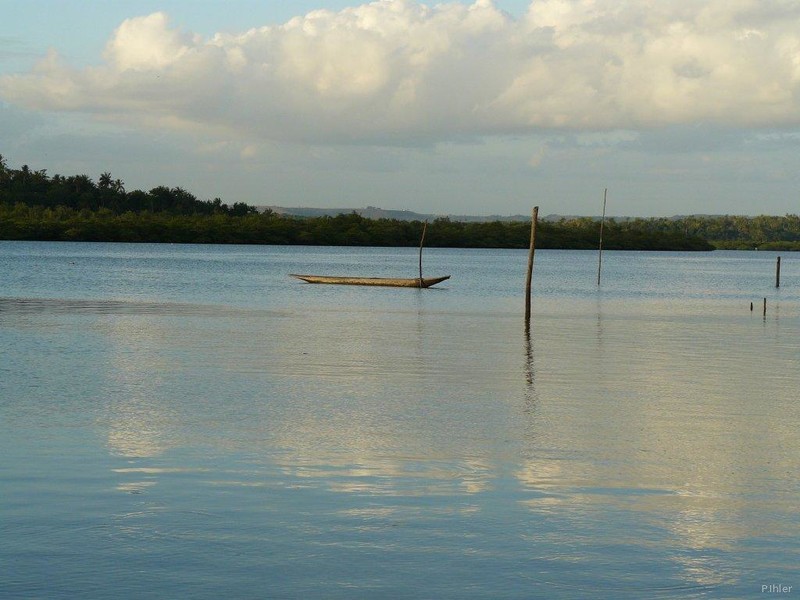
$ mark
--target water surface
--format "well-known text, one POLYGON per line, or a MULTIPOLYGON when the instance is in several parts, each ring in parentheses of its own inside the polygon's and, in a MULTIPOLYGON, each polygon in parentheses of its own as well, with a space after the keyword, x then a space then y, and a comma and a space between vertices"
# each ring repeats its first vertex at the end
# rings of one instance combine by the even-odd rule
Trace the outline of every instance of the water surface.
POLYGON ((0 499, 0 596, 6 598, 558 598, 740 598, 761 596, 761 586, 780 582, 798 589, 798 455, 800 324, 799 262, 791 255, 782 258, 782 288, 774 288, 775 253, 604 253, 602 286, 596 286, 596 252, 536 251, 532 328, 527 336, 522 321, 526 251, 426 249, 425 275, 451 274, 452 279, 427 290, 308 285, 289 278, 291 272, 413 277, 417 266, 415 249, 29 243, 0 242, 0 462, 3 490, 0 499))

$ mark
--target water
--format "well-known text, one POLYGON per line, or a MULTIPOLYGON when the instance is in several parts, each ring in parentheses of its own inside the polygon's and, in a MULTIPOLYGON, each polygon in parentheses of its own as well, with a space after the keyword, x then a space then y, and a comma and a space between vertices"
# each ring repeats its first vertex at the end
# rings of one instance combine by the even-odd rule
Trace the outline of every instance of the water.
POLYGON ((414 249, 15 243, 0 241, 0 598, 761 598, 763 585, 783 584, 800 591, 798 498, 800 390, 800 260, 783 255, 781 289, 774 289, 775 253, 604 253, 602 286, 596 287, 596 252, 537 251, 534 273, 533 323, 528 337, 522 325, 525 251, 426 249, 425 275, 451 274, 453 279, 428 290, 308 285, 289 278, 288 272, 414 276, 418 258, 414 249))

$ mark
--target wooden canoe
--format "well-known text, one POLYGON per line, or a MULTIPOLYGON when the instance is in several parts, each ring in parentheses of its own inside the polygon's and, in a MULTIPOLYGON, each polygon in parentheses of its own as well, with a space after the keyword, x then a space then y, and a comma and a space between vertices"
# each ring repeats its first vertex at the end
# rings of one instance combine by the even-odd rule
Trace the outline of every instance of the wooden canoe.
POLYGON ((361 277, 327 276, 315 275, 291 274, 289 275, 309 283, 376 286, 404 287, 427 288, 450 278, 450 276, 427 278, 395 278, 361 277))

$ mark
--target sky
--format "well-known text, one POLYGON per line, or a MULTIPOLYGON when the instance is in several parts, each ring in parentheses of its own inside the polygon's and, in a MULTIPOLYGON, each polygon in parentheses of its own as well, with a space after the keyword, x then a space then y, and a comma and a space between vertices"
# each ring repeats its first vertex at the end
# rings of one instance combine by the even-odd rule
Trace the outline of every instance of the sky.
POLYGON ((11 168, 29 167, 63 175, 112 173, 130 190, 180 186, 198 197, 263 206, 358 208, 368 206, 445 215, 527 215, 538 205, 541 214, 599 215, 607 188, 609 215, 642 217, 687 214, 798 215, 800 208, 800 4, 795 0, 453 0, 437 3, 391 0, 360 3, 356 0, 0 0, 0 153, 11 168))

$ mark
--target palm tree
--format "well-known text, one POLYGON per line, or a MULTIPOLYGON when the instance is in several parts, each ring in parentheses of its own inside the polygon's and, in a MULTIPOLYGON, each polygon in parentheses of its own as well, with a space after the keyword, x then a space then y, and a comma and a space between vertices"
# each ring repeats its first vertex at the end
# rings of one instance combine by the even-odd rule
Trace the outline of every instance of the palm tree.
POLYGON ((67 180, 71 187, 72 187, 75 194, 80 194, 94 190, 95 186, 91 179, 85 173, 80 175, 76 175, 70 176, 67 180))
POLYGON ((10 173, 7 164, 6 159, 0 154, 0 185, 7 181, 10 177, 10 173))

